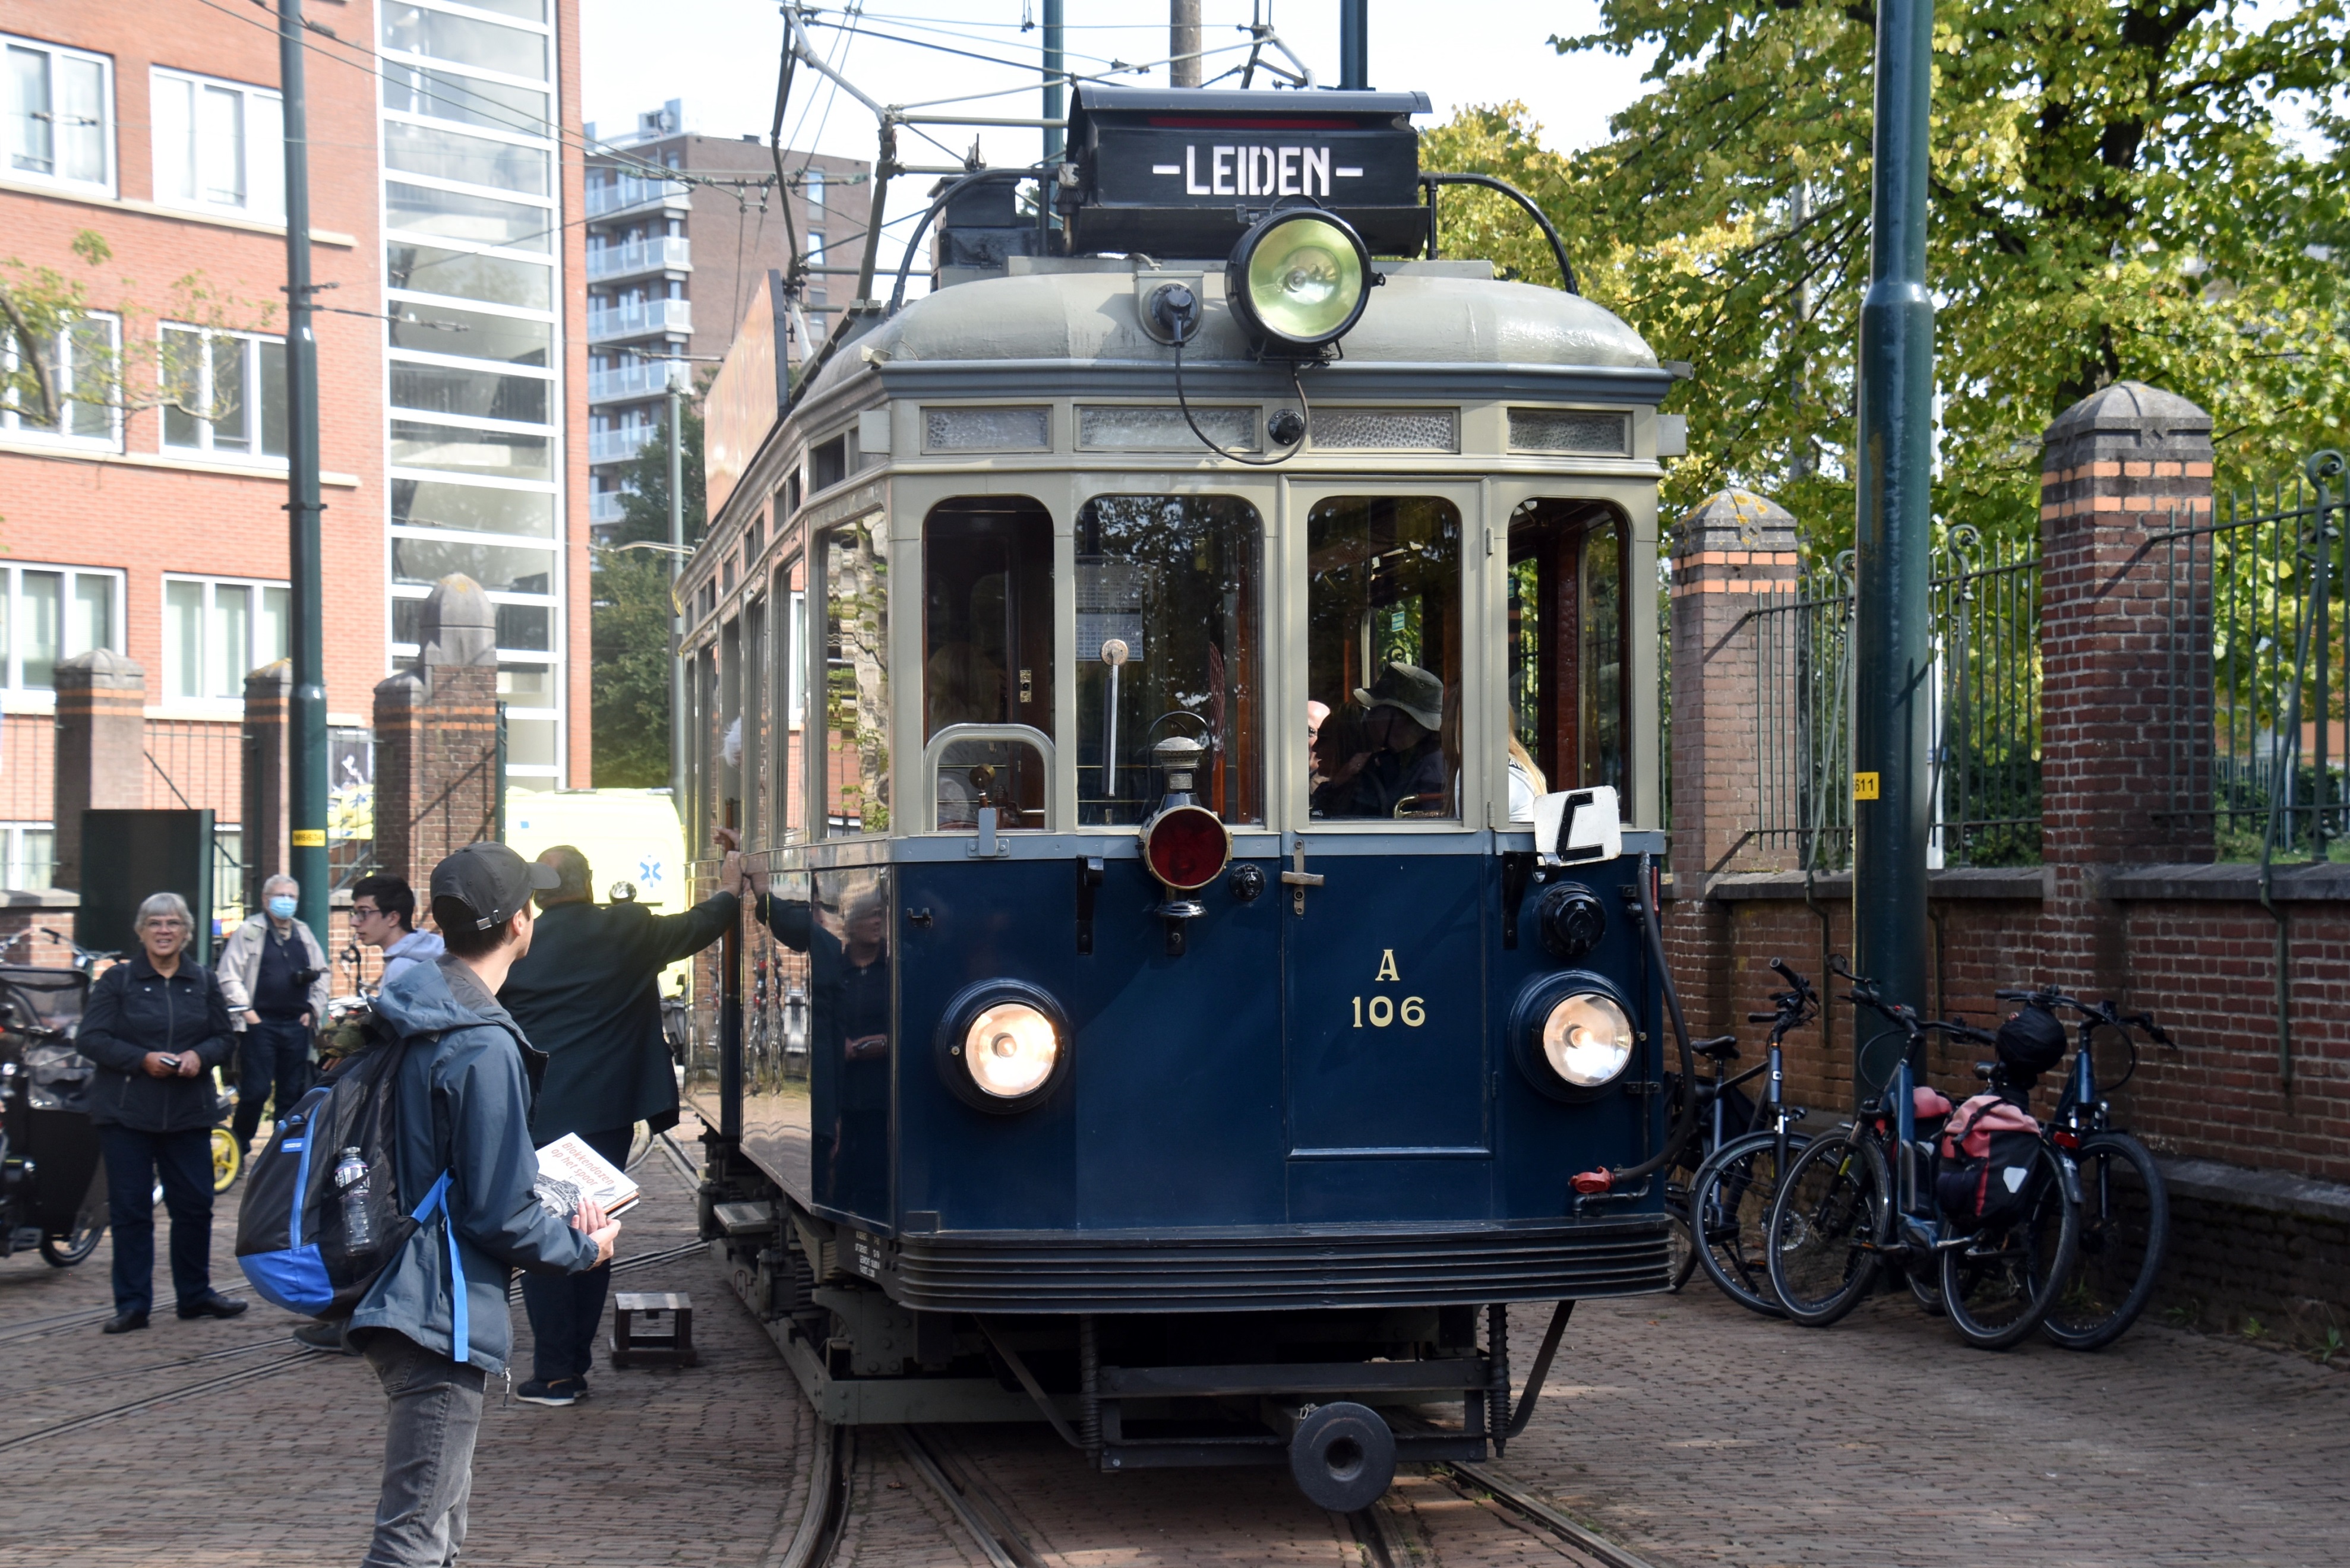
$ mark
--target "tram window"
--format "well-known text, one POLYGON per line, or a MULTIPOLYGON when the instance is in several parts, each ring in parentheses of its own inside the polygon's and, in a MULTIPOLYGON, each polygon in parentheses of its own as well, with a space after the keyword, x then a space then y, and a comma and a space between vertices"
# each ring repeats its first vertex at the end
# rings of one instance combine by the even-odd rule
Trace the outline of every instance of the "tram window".
POLYGON ((1079 822, 1088 826, 1138 824, 1156 809, 1164 785, 1149 751, 1160 740, 1180 733, 1208 742, 1211 760, 1197 779, 1201 801, 1229 824, 1263 821, 1258 605, 1262 525, 1251 504, 1231 496, 1109 495, 1087 501, 1076 517, 1076 594, 1079 822))
POLYGON ((1308 724, 1312 813, 1323 819, 1442 819, 1461 816, 1461 576, 1460 514, 1440 497, 1335 497, 1317 503, 1308 514, 1308 724))
MULTIPOLYGON (((924 523, 924 740, 951 726, 1020 724, 1053 733, 1052 518, 1041 504, 1025 497, 972 497, 947 501, 932 510, 924 523)), ((972 738, 949 741, 933 780, 937 829, 972 829, 981 805, 994 805, 1005 827, 1044 827, 1047 764, 1036 747, 1006 741, 972 738)))
POLYGON ((778 623, 771 632, 777 667, 769 691, 778 707, 771 724, 778 757, 775 772, 775 842, 788 844, 803 842, 806 836, 807 740, 804 719, 808 652, 806 604, 802 563, 796 559, 775 572, 770 602, 777 607, 778 623))
POLYGON ((835 836, 888 832, 890 822, 889 694, 887 669, 888 541, 885 518, 877 514, 822 535, 826 627, 825 685, 827 753, 824 803, 827 831, 835 836))
POLYGON ((1513 721, 1507 739, 1510 815, 1514 821, 1531 818, 1533 798, 1546 790, 1605 784, 1625 791, 1629 784, 1625 740, 1625 592, 1622 521, 1613 510, 1596 504, 1546 499, 1522 504, 1511 520, 1507 639, 1513 721))

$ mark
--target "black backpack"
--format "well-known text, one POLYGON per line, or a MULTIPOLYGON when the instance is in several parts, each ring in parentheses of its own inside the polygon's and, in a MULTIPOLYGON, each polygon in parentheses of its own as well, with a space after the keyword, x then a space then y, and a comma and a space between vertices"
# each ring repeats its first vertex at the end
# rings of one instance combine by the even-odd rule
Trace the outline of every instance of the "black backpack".
POLYGON ((307 1092, 278 1125, 265 1150, 249 1167, 239 1214, 235 1251, 240 1266, 257 1294, 287 1310, 330 1321, 345 1321, 412 1235, 442 1205, 449 1179, 445 1171, 425 1194, 400 1193, 396 1156, 400 1121, 396 1077, 411 1045, 438 1041, 435 1033, 398 1039, 378 1020, 361 1024, 366 1044, 327 1081, 307 1092), (346 1149, 356 1149, 365 1171, 363 1196, 348 1204, 335 1179, 338 1163, 346 1149))

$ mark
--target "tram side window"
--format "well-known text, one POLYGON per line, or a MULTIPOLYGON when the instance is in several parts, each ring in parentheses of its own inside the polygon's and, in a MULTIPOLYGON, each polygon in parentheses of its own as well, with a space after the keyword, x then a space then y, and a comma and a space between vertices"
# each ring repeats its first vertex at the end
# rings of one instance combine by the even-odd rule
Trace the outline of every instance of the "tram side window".
POLYGON ((1507 633, 1513 723, 1507 739, 1510 817, 1530 821, 1534 798, 1546 790, 1600 785, 1628 789, 1626 745, 1626 598, 1622 519, 1611 509, 1596 504, 1546 499, 1522 504, 1511 522, 1507 633))
POLYGON ((1461 817, 1461 576, 1460 514, 1440 497, 1357 497, 1329 498, 1315 504, 1308 515, 1308 728, 1312 815, 1320 819, 1441 819, 1461 817))
POLYGON ((1259 594, 1262 526, 1256 509, 1236 496, 1105 495, 1087 502, 1076 517, 1076 567, 1079 822, 1090 826, 1138 824, 1153 813, 1164 791, 1163 774, 1150 762, 1151 747, 1172 735, 1206 742, 1209 760, 1195 780, 1200 799, 1228 824, 1263 821, 1259 594))
MULTIPOLYGON (((924 740, 929 742, 951 725, 1022 725, 1053 734, 1052 518, 1041 504, 1025 497, 971 497, 946 501, 932 510, 924 522, 924 740)), ((1035 746, 1004 736, 951 737, 941 744, 932 782, 935 828, 974 828, 979 808, 993 805, 1003 827, 1045 827, 1046 761, 1035 746)))
POLYGON ((885 519, 879 514, 822 535, 825 608, 826 775, 824 788, 826 827, 830 836, 885 833, 890 826, 889 691, 887 670, 888 541, 885 519))
POLYGON ((790 845, 806 841, 808 754, 805 714, 808 649, 806 600, 802 563, 795 559, 775 573, 771 597, 775 623, 769 633, 775 649, 776 668, 770 685, 771 725, 778 753, 775 773, 774 841, 790 845))

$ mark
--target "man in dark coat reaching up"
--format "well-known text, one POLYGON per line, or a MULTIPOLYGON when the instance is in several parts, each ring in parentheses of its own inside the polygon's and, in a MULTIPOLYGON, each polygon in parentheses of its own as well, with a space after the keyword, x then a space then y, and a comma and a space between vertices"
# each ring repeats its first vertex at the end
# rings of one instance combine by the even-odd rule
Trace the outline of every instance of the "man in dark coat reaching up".
MULTIPOLYGON (((557 886, 536 896, 540 910, 529 952, 515 963, 499 997, 536 1047, 549 1057, 531 1123, 539 1147, 574 1132, 613 1166, 624 1166, 637 1121, 662 1132, 679 1121, 678 1083, 662 1028, 657 981, 662 969, 709 946, 738 920, 741 861, 730 844, 716 893, 683 913, 660 917, 629 899, 598 906, 592 898, 592 867, 579 849, 564 845, 541 852, 537 863, 555 871, 557 886)), ((568 1406, 584 1395, 593 1338, 605 1303, 610 1271, 600 1268, 577 1275, 525 1275, 523 1295, 535 1339, 533 1376, 515 1389, 515 1397, 545 1406, 568 1406)))

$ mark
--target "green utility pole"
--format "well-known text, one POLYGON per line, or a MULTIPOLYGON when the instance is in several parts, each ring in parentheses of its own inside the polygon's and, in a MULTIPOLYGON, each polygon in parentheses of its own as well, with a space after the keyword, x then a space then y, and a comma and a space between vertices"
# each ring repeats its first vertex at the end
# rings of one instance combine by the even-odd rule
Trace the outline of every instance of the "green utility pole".
POLYGON ((319 399, 311 282, 303 23, 300 0, 278 0, 289 317, 286 362, 289 552, 292 627, 292 681, 289 742, 289 870, 300 885, 299 918, 326 948, 330 922, 328 850, 328 755, 323 662, 319 399))
POLYGON ((1340 88, 1345 89, 1367 89, 1368 85, 1367 0, 1340 0, 1340 88))
MULTIPOLYGON (((682 816, 686 810, 687 757, 686 673, 682 649, 684 618, 677 603, 676 589, 685 558, 682 495, 682 391, 674 379, 675 367, 671 363, 667 400, 668 436, 669 540, 668 572, 672 606, 671 632, 671 786, 673 805, 682 816)), ((791 196, 786 190, 783 197, 787 202, 791 196)))
MULTIPOLYGON (((1926 286, 1927 192, 1932 36, 1932 0, 1882 0, 1877 17, 1871 274, 1860 317, 1854 717, 1854 967, 1877 982, 1886 1000, 1926 1010, 1927 857, 1930 817, 1932 665, 1928 584, 1931 519, 1930 472, 1933 305, 1926 286)), ((1880 1091, 1899 1063, 1903 1036, 1889 1023, 1863 1009, 1856 1018, 1855 1086, 1863 1099, 1880 1091)))
MULTIPOLYGON (((1042 26, 1043 67, 1045 82, 1043 97, 1043 118, 1049 121, 1066 119, 1064 49, 1064 0, 1044 0, 1042 26)), ((1049 125, 1043 131, 1044 158, 1047 163, 1061 157, 1066 142, 1064 129, 1049 125)))

